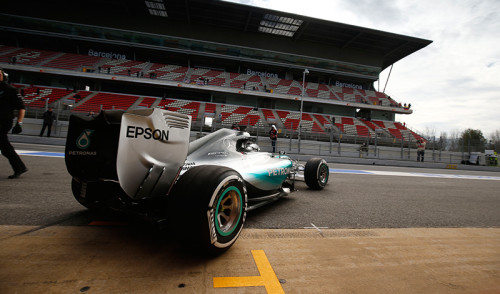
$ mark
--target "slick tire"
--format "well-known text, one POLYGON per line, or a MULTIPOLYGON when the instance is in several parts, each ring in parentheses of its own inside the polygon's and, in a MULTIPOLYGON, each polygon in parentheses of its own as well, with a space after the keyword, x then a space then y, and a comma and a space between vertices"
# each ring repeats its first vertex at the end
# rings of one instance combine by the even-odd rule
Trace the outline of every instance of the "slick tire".
POLYGON ((174 186, 171 194, 172 200, 169 206, 170 214, 173 218, 171 221, 174 225, 177 234, 186 245, 193 247, 211 255, 218 255, 230 248, 237 239, 243 227, 246 218, 247 200, 247 193, 243 179, 237 172, 230 168, 218 166, 199 166, 190 169, 184 174, 180 178, 174 186))
POLYGON ((329 177, 329 168, 325 160, 320 158, 312 158, 307 161, 305 166, 304 173, 304 178, 307 185, 310 189, 317 190, 321 190, 327 185, 329 177))

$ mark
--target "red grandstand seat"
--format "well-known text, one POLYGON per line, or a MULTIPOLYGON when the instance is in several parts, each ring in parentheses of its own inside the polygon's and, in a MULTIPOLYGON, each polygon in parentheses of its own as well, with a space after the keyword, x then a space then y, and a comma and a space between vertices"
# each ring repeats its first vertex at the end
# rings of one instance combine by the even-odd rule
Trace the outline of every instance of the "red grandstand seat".
POLYGON ((199 109, 201 104, 200 102, 196 102, 184 100, 168 99, 162 99, 158 105, 158 107, 163 108, 170 111, 177 112, 189 115, 192 117, 192 121, 196 121, 198 118, 199 109))
POLYGON ((100 111, 100 110, 117 109, 127 110, 138 98, 138 96, 126 95, 121 94, 109 93, 100 92, 74 109, 72 111, 79 112, 89 112, 91 111, 96 113, 100 111))
POLYGON ((205 106, 205 113, 215 113, 216 111, 216 104, 210 103, 206 103, 205 106))
POLYGON ((276 118, 273 113, 272 110, 268 109, 263 109, 261 110, 266 120, 267 121, 272 120, 270 121, 275 121, 276 119, 276 118))
POLYGON ((380 127, 384 129, 386 129, 386 127, 382 121, 374 120, 371 121, 380 127))
POLYGON ((102 60, 102 58, 93 56, 83 55, 78 54, 64 53, 64 54, 50 61, 44 65, 45 67, 60 68, 60 69, 77 70, 81 69, 84 67, 92 67, 94 70, 98 62, 102 60))
POLYGON ((147 108, 151 108, 154 103, 156 102, 157 98, 145 97, 142 101, 140 105, 138 106, 143 106, 147 108))
POLYGON ((356 129, 357 129, 358 136, 365 137, 370 137, 370 133, 367 127, 360 125, 356 125, 356 129))
POLYGON ((388 128, 388 130, 392 136, 393 135, 395 138, 399 139, 403 139, 403 137, 399 129, 388 128))
POLYGON ((354 121, 352 117, 343 117, 341 118, 342 124, 347 124, 354 125, 354 121))
POLYGON ((61 53, 58 52, 50 51, 45 50, 30 49, 23 48, 23 49, 16 50, 12 52, 7 53, 3 55, 0 55, 0 62, 10 62, 14 56, 16 59, 16 64, 32 65, 36 65, 61 53))

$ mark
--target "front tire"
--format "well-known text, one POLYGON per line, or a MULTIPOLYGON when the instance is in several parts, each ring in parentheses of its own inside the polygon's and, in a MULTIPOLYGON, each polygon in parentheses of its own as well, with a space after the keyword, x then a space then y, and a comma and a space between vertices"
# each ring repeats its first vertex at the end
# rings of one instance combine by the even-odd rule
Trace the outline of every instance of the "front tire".
POLYGON ((308 187, 314 190, 321 190, 327 185, 329 177, 329 168, 325 160, 320 158, 312 158, 307 161, 305 166, 304 173, 304 178, 306 183, 308 187))
POLYGON ((247 205, 247 193, 243 179, 237 172, 229 168, 220 166, 200 166, 192 168, 180 177, 171 194, 172 200, 169 207, 173 225, 178 235, 192 247, 200 248, 211 254, 220 254, 232 246, 238 237, 243 227, 245 221, 247 205))

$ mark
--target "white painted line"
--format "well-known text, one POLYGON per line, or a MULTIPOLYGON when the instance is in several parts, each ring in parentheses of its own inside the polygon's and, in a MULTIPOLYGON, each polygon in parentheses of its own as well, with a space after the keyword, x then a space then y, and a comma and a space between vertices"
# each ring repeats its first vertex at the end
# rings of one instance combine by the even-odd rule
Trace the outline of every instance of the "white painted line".
POLYGON ((58 152, 39 151, 20 150, 16 150, 16 152, 20 155, 32 156, 49 157, 53 157, 64 158, 64 153, 58 152))
POLYGON ((377 171, 355 170, 330 169, 330 173, 358 174, 361 175, 371 175, 394 176, 417 177, 439 178, 454 179, 460 179, 483 180, 493 180, 500 181, 500 177, 491 176, 471 175, 448 174, 428 173, 401 172, 387 171, 377 171))
POLYGON ((328 229, 328 227, 318 227, 312 223, 311 222, 312 227, 304 227, 304 229, 316 229, 320 234, 320 235, 324 237, 322 232, 321 229, 328 229))

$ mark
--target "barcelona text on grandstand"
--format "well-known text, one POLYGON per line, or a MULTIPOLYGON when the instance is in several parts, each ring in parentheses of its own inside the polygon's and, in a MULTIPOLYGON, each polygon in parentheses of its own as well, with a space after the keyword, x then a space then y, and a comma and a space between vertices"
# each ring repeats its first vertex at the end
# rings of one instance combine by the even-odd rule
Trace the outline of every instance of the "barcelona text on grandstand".
POLYGON ((88 54, 90 56, 100 57, 114 59, 127 59, 125 55, 123 54, 119 54, 111 52, 108 52, 96 51, 92 49, 89 49, 88 54))
POLYGON ((262 72, 258 71, 254 71, 250 69, 247 69, 247 75, 257 76, 261 77, 270 78, 278 78, 278 74, 274 73, 262 72))
POLYGON ((345 88, 364 89, 363 88, 361 85, 352 83, 346 83, 338 81, 336 81, 335 86, 345 88))

